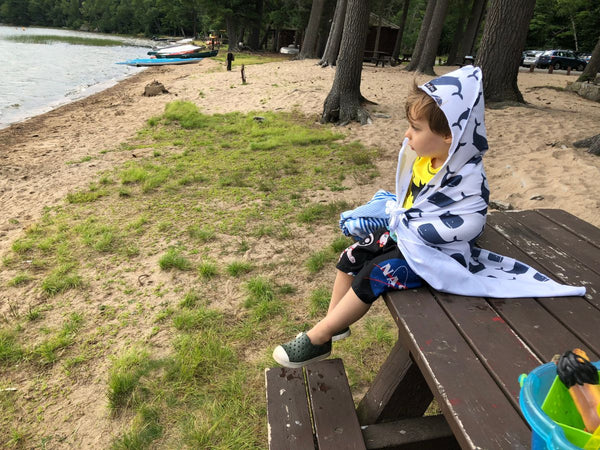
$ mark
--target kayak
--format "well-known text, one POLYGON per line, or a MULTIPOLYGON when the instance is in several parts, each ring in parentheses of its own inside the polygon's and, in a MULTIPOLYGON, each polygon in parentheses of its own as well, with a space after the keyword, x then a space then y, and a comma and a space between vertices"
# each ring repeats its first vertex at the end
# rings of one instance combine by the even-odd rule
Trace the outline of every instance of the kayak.
POLYGON ((178 65, 185 64, 196 63, 202 60, 204 58, 145 58, 147 59, 141 58, 116 63, 120 64, 140 67, 143 66, 151 66, 174 65, 178 65))

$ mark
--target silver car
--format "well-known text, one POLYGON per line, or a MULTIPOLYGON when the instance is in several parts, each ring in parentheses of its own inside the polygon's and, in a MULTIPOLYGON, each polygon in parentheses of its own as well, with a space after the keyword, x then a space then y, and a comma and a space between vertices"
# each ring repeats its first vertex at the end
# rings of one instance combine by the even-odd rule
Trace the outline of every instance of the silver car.
POLYGON ((528 67, 532 65, 536 65, 539 57, 543 52, 542 50, 529 50, 528 52, 527 50, 523 61, 523 66, 524 66, 528 67))

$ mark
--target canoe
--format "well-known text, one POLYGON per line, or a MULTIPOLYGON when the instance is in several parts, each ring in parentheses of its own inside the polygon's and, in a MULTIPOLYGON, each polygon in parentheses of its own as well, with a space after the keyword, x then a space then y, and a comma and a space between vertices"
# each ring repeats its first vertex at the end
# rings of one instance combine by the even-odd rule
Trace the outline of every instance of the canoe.
POLYGON ((160 59, 171 58, 207 58, 216 56, 218 54, 218 50, 210 50, 208 51, 198 51, 186 53, 166 54, 157 54, 153 56, 160 59))
POLYGON ((202 60, 204 58, 145 58, 147 59, 142 58, 138 59, 134 59, 116 63, 126 65, 141 67, 146 66, 178 65, 185 64, 196 63, 202 60))
POLYGON ((163 48, 156 50, 150 51, 146 54, 151 55, 157 55, 155 56, 164 55, 175 55, 191 53, 200 51, 201 47, 191 44, 184 44, 182 45, 176 45, 163 48))

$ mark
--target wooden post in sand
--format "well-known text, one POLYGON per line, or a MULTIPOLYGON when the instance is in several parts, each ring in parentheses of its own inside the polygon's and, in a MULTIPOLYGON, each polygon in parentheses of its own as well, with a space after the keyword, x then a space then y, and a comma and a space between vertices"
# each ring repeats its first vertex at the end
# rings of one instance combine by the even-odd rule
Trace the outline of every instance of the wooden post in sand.
POLYGON ((241 71, 242 83, 245 84, 246 84, 245 71, 245 66, 243 63, 241 66, 241 71))

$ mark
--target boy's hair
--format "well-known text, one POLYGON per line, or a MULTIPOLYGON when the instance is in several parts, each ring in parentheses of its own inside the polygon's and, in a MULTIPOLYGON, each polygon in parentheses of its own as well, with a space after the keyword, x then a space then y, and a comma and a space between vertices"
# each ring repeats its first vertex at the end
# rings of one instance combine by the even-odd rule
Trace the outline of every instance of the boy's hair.
POLYGON ((408 120, 427 120, 429 126, 432 132, 444 137, 448 137, 452 134, 446 117, 433 98, 420 89, 414 81, 411 92, 408 94, 405 106, 406 116, 408 120))

